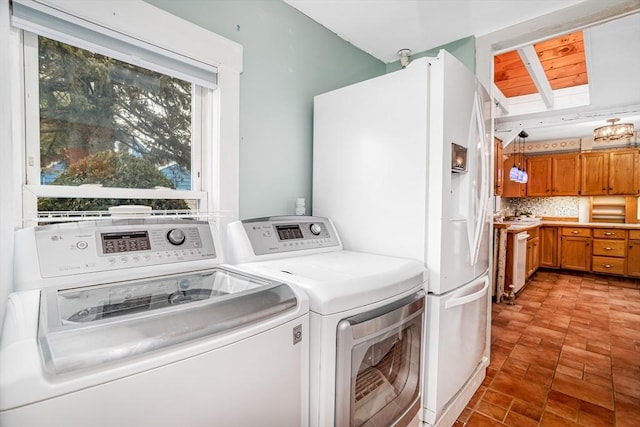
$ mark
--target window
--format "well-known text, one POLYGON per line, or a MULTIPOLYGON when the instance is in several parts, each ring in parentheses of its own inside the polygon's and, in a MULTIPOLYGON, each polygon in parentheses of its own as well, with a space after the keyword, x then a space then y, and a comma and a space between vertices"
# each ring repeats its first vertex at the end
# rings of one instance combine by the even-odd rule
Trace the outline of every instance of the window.
MULTIPOLYGON (((39 126, 39 148, 39 185, 92 186, 98 191, 101 187, 151 189, 159 187, 169 189, 192 190, 192 125, 199 120, 192 113, 192 92, 198 87, 190 82, 150 70, 51 39, 40 36, 37 40, 38 96, 27 99, 39 99, 39 122, 27 126, 39 126)), ((65 198, 43 197, 38 200, 38 211, 100 211, 117 204, 145 204, 157 209, 189 209, 185 200, 150 199, 141 200, 102 198, 65 198)))
POLYGON ((12 26, 20 45, 24 86, 24 113, 21 117, 25 158, 22 192, 23 216, 27 225, 45 211, 102 211, 117 204, 144 204, 160 210, 225 211, 231 220, 237 219, 237 167, 239 75, 242 47, 141 1, 133 0, 123 5, 118 2, 59 2, 55 0, 14 0, 12 6, 12 26), (160 23, 171 25, 176 31, 169 36, 160 23), (225 74, 224 85, 218 85, 218 74, 225 74), (126 13, 127 19, 116 19, 126 13))

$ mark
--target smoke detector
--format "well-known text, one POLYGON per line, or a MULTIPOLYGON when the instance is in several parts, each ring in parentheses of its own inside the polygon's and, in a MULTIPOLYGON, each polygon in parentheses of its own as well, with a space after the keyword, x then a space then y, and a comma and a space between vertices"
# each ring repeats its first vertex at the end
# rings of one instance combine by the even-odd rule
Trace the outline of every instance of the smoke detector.
POLYGON ((411 50, 409 49, 402 49, 398 51, 398 54, 400 58, 400 62, 403 68, 404 68, 409 65, 410 60, 411 50))

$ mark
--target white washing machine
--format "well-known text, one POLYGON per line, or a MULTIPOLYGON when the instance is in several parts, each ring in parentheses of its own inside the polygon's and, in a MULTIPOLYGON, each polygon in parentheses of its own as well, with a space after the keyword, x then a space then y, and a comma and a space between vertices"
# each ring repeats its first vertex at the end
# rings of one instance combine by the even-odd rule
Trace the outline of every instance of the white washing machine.
POLYGON ((424 265, 420 261, 343 250, 340 239, 331 221, 325 218, 302 216, 288 216, 247 220, 230 224, 228 228, 228 260, 243 271, 285 282, 304 290, 310 299, 310 426, 381 426, 406 425, 416 414, 420 406, 421 357, 424 310, 424 265))
POLYGON ((308 374, 309 328, 308 297, 293 286, 220 265, 223 259, 215 227, 205 221, 148 219, 92 221, 29 228, 18 231, 15 237, 15 280, 0 341, 0 423, 3 427, 74 426, 172 426, 304 426, 308 424, 308 374))

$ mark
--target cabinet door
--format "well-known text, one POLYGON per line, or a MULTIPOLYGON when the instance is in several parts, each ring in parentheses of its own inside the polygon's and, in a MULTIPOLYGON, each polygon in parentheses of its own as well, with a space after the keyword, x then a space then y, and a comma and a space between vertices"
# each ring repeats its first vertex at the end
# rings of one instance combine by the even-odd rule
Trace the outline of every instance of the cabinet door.
POLYGON ((526 184, 521 184, 510 180, 509 173, 511 169, 514 164, 514 157, 516 158, 515 162, 516 166, 520 163, 518 159, 522 156, 516 155, 511 155, 508 159, 504 160, 503 165, 503 192, 502 197, 526 197, 526 184))
POLYGON ((609 155, 609 184, 608 191, 610 195, 636 195, 640 193, 638 182, 638 173, 639 175, 638 160, 639 156, 637 150, 622 150, 618 151, 611 151, 609 155))
POLYGON ((551 196, 551 179, 552 175, 551 170, 552 161, 550 156, 541 156, 539 157, 529 157, 526 161, 526 168, 529 178, 527 185, 527 196, 551 196))
POLYGON ((640 240, 629 240, 628 250, 627 255, 627 275, 634 277, 640 277, 640 240))
POLYGON ((574 154, 565 154, 553 156, 552 161, 551 191, 554 196, 576 196, 580 194, 580 155, 576 153, 574 154))
POLYGON ((561 246, 561 267, 567 269, 585 271, 590 271, 591 265, 591 239, 582 237, 573 237, 563 236, 561 246))
POLYGON ((597 153, 584 153, 580 155, 581 173, 581 195, 607 195, 609 185, 608 181, 609 157, 609 152, 601 152, 597 153))
POLYGON ((559 267, 558 252, 558 227, 541 227, 540 230, 540 266, 556 268, 559 267))
POLYGON ((502 196, 503 192, 503 181, 504 177, 503 160, 503 147, 502 142, 499 138, 494 138, 494 195, 498 196, 502 196))
POLYGON ((527 274, 526 275, 527 279, 533 275, 539 266, 539 237, 528 239, 527 244, 526 270, 527 274))

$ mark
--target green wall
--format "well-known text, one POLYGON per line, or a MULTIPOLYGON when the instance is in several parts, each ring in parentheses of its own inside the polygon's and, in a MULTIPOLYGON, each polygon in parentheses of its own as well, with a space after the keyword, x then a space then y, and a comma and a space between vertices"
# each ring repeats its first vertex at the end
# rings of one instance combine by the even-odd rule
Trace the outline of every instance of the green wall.
MULTIPOLYGON (((444 49, 450 53, 458 59, 470 69, 475 74, 475 36, 470 36, 444 45, 436 48, 414 54, 410 56, 411 60, 427 56, 437 56, 439 50, 444 49)), ((402 69, 399 60, 386 65, 386 73, 402 69)))
POLYGON ((295 198, 304 197, 307 201, 307 213, 311 212, 312 166, 312 123, 313 97, 318 94, 386 73, 385 64, 351 45, 280 0, 146 0, 147 2, 243 45, 244 68, 241 77, 240 112, 240 219, 271 215, 294 214, 295 198))

